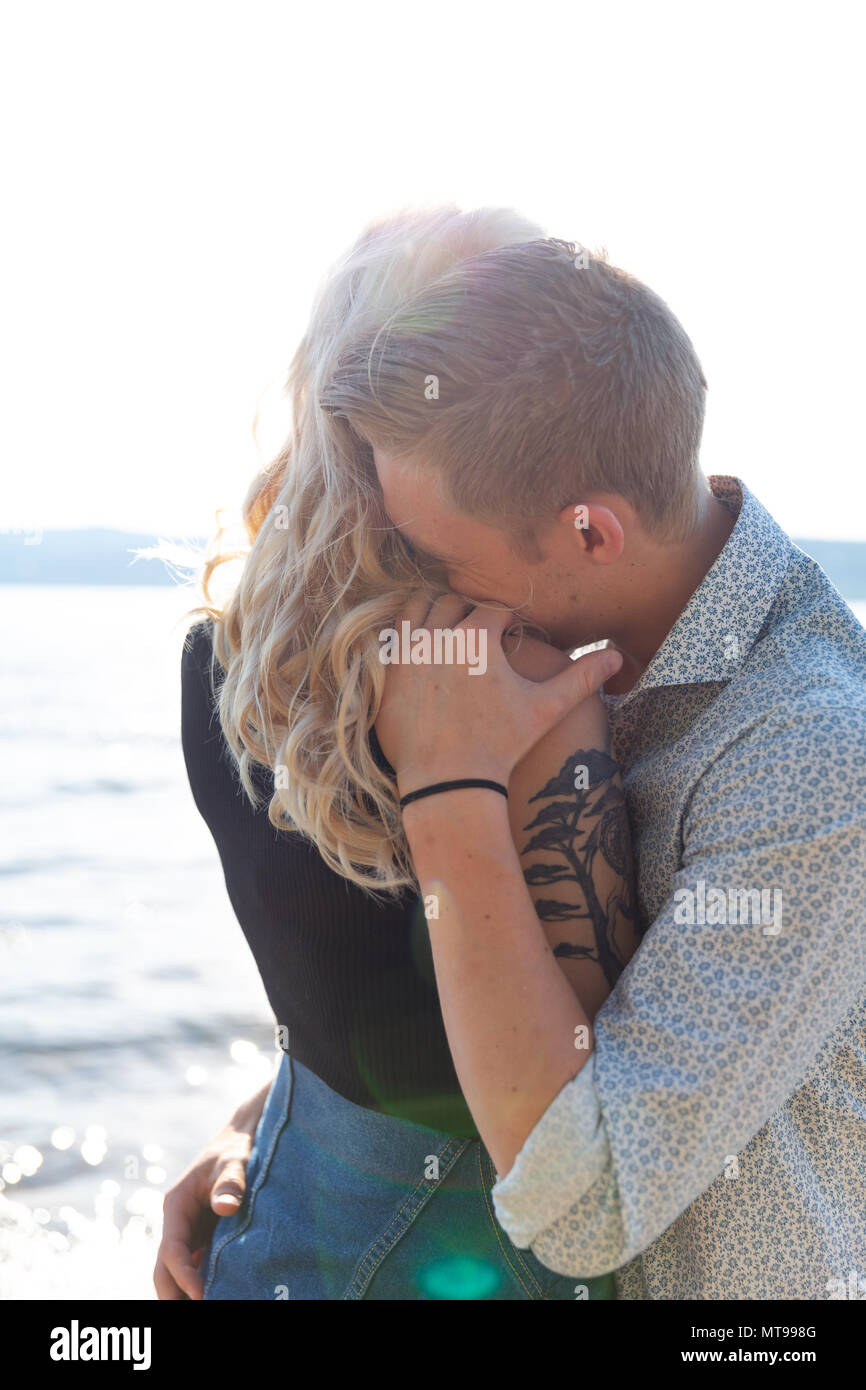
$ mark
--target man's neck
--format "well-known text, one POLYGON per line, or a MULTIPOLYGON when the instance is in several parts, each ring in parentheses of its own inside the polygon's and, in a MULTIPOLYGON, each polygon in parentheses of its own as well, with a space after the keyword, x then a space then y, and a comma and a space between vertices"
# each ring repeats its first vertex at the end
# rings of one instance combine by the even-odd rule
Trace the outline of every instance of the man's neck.
POLYGON ((628 607, 620 630, 611 637, 626 658, 622 670, 604 686, 607 694, 625 694, 637 682, 725 546, 736 523, 736 519, 709 490, 704 496, 702 519, 698 528, 686 541, 658 548, 640 565, 632 583, 633 593, 640 593, 640 601, 628 607))

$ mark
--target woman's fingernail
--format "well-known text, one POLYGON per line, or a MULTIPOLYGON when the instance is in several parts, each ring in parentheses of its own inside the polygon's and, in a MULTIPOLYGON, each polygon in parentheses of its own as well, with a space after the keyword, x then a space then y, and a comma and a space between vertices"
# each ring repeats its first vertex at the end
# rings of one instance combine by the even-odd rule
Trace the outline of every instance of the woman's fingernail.
POLYGON ((603 679, 606 679, 620 670, 623 660, 622 654, 612 648, 605 652, 604 671, 603 679))

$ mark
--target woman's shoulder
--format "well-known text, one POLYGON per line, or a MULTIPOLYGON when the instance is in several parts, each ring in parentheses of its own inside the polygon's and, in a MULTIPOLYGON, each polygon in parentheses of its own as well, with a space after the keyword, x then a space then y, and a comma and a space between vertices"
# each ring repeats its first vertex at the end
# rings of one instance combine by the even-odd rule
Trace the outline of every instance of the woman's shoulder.
POLYGON ((214 654, 213 643, 214 624, 212 618, 199 618, 191 624, 184 636, 181 661, 181 678, 185 688, 192 684, 206 681, 212 693, 216 689, 222 678, 222 669, 214 654))
POLYGON ((212 650, 213 629, 214 625, 212 619, 205 617, 197 617, 195 621, 190 624, 184 637, 184 653, 189 652, 199 655, 212 650))

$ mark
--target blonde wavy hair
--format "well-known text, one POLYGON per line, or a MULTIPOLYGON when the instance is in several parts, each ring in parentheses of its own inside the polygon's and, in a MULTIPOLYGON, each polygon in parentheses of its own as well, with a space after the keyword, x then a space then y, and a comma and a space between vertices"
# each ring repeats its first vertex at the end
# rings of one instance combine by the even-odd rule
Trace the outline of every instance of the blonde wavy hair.
POLYGON ((418 888, 403 829, 395 781, 381 770, 370 748, 370 733, 383 695, 385 671, 380 659, 379 630, 394 623, 412 595, 422 588, 432 599, 450 587, 433 566, 422 566, 384 512, 370 444, 321 403, 341 361, 381 331, 395 311, 462 261, 495 248, 544 236, 542 229, 508 208, 486 208, 466 212, 452 205, 429 209, 406 209, 370 224, 325 279, 314 300, 310 322, 290 364, 284 389, 291 407, 291 427, 284 445, 253 481, 241 509, 248 546, 226 549, 222 527, 211 542, 200 579, 204 601, 191 613, 213 619, 213 653, 225 672, 218 700, 218 717, 246 793, 255 806, 263 799, 251 776, 255 763, 280 771, 267 811, 275 827, 308 835, 330 867, 378 899, 418 888), (227 600, 217 605, 210 588, 216 567, 241 559, 243 571, 227 600))
POLYGON ((386 681, 377 634, 394 623, 419 588, 432 599, 449 588, 444 572, 415 553, 385 513, 373 453, 376 446, 419 468, 447 505, 501 529, 529 564, 540 561, 539 531, 564 507, 597 490, 624 496, 659 538, 684 537, 696 524, 704 481, 698 463, 706 383, 692 343, 670 309, 652 290, 598 254, 553 237, 508 208, 461 211, 452 206, 401 212, 369 225, 325 280, 287 375, 292 422, 285 444, 252 484, 242 512, 249 546, 243 556, 223 550, 219 534, 203 571, 204 612, 214 620, 214 653, 226 673, 218 700, 221 724, 248 796, 259 802, 250 767, 262 763, 277 774, 268 813, 275 826, 306 834, 334 870, 374 895, 418 888, 402 826, 395 781, 379 768, 369 742, 386 681), (225 604, 215 605, 208 586, 216 568, 229 558, 244 560, 240 581, 225 604))

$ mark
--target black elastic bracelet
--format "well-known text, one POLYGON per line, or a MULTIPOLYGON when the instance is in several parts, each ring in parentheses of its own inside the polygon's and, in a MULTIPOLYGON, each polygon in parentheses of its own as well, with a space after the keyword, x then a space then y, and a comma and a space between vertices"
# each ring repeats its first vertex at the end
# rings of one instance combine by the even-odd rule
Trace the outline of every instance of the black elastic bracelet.
POLYGON ((414 791, 401 798, 400 803, 401 809, 413 801, 446 790, 474 787, 487 788, 495 790, 507 797, 508 793, 507 787, 497 782, 486 779, 468 778, 432 784, 414 791))

